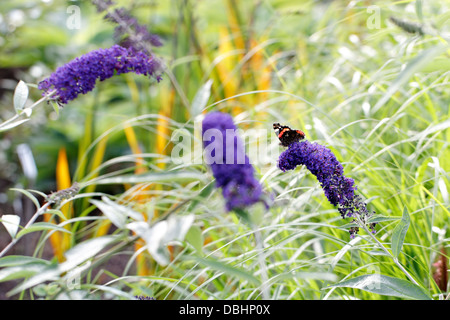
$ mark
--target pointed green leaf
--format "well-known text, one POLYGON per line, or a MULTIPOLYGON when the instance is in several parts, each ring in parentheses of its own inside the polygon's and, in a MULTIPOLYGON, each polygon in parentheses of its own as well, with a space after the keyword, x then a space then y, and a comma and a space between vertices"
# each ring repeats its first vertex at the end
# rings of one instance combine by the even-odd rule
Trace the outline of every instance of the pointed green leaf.
POLYGON ((375 215, 368 219, 367 223, 377 223, 384 222, 395 221, 400 219, 400 217, 392 216, 375 215))
MULTIPOLYGON (((43 269, 41 264, 36 270, 30 270, 33 275, 25 280, 24 282, 9 292, 8 291, 8 296, 14 295, 22 291, 44 282, 47 281, 53 281, 57 280, 60 273, 60 271, 57 265, 45 266, 43 269)), ((31 264, 26 266, 28 270, 31 264)), ((21 277, 27 277, 30 275, 25 275, 21 277)), ((18 267, 23 269, 23 267, 18 267)))
POLYGON ((90 202, 94 204, 97 208, 101 210, 104 214, 116 227, 120 228, 124 228, 128 217, 130 217, 137 221, 143 221, 144 217, 139 213, 130 208, 123 205, 117 203, 113 201, 107 197, 103 196, 102 201, 96 200, 90 200, 90 202))
POLYGON ((202 112, 206 106, 208 101, 210 97, 211 88, 212 84, 212 80, 209 80, 199 89, 194 97, 191 107, 191 112, 192 118, 194 118, 202 112))
POLYGON ((52 230, 64 232, 71 234, 71 231, 68 230, 60 226, 56 225, 52 223, 42 222, 37 222, 26 228, 17 233, 17 238, 19 238, 29 233, 40 231, 48 230, 52 230))
POLYGON ((90 202, 96 206, 117 228, 122 228, 124 227, 126 222, 127 216, 123 214, 123 212, 116 207, 120 205, 113 203, 115 202, 106 197, 102 197, 102 201, 96 200, 90 200, 90 202))
POLYGON ((19 266, 28 264, 32 263, 39 264, 50 265, 50 262, 46 260, 34 257, 26 256, 12 255, 11 255, 0 258, 0 267, 4 267, 19 266))
POLYGON ((22 193, 30 199, 36 207, 36 208, 40 208, 40 204, 39 201, 30 191, 18 188, 12 188, 9 190, 20 192, 22 193))
POLYGON ((16 235, 19 227, 20 221, 20 217, 16 215, 2 215, 0 219, 0 220, 6 229, 7 231, 13 239, 16 235))
POLYGON ((30 120, 31 119, 23 119, 7 124, 9 125, 1 126, 0 128, 0 132, 6 131, 20 125, 21 124, 26 122, 30 120))
POLYGON ((60 221, 66 221, 67 219, 67 217, 59 210, 53 209, 49 209, 44 212, 47 214, 53 214, 59 217, 60 219, 60 221))
POLYGON ((169 253, 167 249, 167 243, 174 241, 183 241, 194 220, 194 215, 177 217, 172 216, 165 220, 156 223, 151 229, 147 238, 145 239, 147 244, 147 249, 152 256, 160 265, 165 266, 170 262, 169 257, 169 253))
POLYGON ((202 253, 203 243, 203 236, 201 230, 198 226, 192 226, 189 230, 186 235, 186 241, 192 245, 197 252, 197 253, 201 254, 202 253))
POLYGON ((340 287, 345 287, 359 289, 369 292, 389 296, 393 296, 406 299, 427 300, 432 300, 428 293, 422 288, 408 281, 388 276, 376 274, 372 274, 370 275, 365 275, 354 278, 326 287, 325 289, 340 287))
POLYGON ((0 270, 0 282, 29 277, 44 271, 48 266, 44 264, 40 263, 28 263, 30 264, 7 267, 0 270))
POLYGON ((58 104, 56 102, 52 101, 50 101, 51 104, 56 114, 57 118, 59 117, 59 112, 60 108, 58 104))
POLYGON ((398 223, 393 232, 392 239, 391 248, 393 255, 397 258, 399 255, 401 251, 406 234, 409 227, 410 222, 410 218, 407 209, 405 207, 401 221, 398 223))
POLYGON ((65 252, 66 261, 59 265, 62 272, 68 271, 85 261, 95 256, 107 246, 111 244, 116 238, 115 236, 104 236, 87 240, 76 245, 76 246, 65 252))

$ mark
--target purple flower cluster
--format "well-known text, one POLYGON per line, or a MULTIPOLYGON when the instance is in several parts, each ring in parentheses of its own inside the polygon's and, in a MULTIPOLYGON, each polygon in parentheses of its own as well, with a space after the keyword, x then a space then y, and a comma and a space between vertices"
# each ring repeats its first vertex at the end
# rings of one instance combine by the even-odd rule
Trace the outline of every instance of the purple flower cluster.
MULTIPOLYGON (((123 46, 128 48, 131 47, 139 51, 150 53, 146 44, 157 47, 162 45, 161 38, 157 35, 149 33, 149 32, 146 26, 139 24, 138 20, 134 17, 124 8, 117 8, 112 10, 105 15, 105 19, 116 24, 114 35, 114 38, 123 46)), ((93 3, 97 8, 99 12, 107 11, 110 6, 115 5, 111 0, 94 0, 93 3)))
POLYGON ((44 91, 43 96, 52 90, 56 90, 56 99, 58 103, 65 104, 74 99, 80 94, 85 94, 94 89, 97 79, 101 81, 110 78, 116 74, 132 72, 155 77, 159 82, 159 64, 154 58, 130 48, 125 48, 115 44, 113 47, 106 49, 99 49, 78 57, 66 64, 58 68, 50 77, 45 79, 39 83, 38 88, 44 91))
MULTIPOLYGON (((360 196, 355 195, 356 186, 353 179, 345 177, 342 164, 338 161, 332 151, 324 146, 306 140, 301 142, 293 143, 279 156, 278 166, 282 171, 293 170, 299 165, 305 165, 310 172, 317 177, 327 198, 332 205, 337 206, 342 217, 356 217, 353 215, 358 214, 366 219, 371 215, 367 210, 366 205, 362 200, 360 196)), ((352 237, 359 231, 358 227, 354 227, 349 230, 352 237)), ((368 226, 374 231, 375 223, 368 226)))
POLYGON ((228 212, 235 209, 242 209, 262 200, 262 187, 259 182, 254 176, 254 169, 245 153, 245 148, 241 140, 236 134, 236 127, 231 116, 227 114, 219 112, 213 112, 206 115, 202 123, 202 127, 205 155, 205 160, 211 166, 212 172, 216 180, 216 186, 222 188, 222 193, 226 201, 226 208, 228 212))

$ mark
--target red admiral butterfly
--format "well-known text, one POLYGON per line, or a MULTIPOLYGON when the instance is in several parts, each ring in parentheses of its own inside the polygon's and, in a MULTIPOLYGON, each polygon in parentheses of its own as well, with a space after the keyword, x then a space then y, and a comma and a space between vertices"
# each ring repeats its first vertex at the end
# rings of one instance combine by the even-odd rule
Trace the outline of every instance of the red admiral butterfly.
POLYGON ((283 126, 278 123, 273 123, 273 127, 280 141, 282 146, 287 147, 291 144, 295 142, 297 142, 305 138, 305 134, 303 131, 299 130, 294 130, 287 126, 283 126))

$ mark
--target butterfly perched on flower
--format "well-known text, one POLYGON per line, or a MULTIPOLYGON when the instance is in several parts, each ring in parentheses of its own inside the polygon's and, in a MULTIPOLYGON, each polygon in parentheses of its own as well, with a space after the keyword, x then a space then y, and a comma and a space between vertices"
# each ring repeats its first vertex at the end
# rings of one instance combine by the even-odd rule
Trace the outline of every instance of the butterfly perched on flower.
POLYGON ((282 146, 287 147, 291 144, 295 142, 297 142, 305 138, 305 134, 303 131, 299 130, 294 130, 287 126, 283 126, 278 123, 273 123, 273 127, 280 141, 282 146))

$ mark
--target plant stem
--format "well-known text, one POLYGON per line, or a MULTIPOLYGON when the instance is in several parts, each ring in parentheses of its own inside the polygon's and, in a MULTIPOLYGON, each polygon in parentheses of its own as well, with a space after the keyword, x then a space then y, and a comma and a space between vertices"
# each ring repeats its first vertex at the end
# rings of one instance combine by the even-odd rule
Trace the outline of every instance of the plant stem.
MULTIPOLYGON (((53 95, 56 93, 56 90, 53 90, 46 95, 40 99, 38 100, 30 106, 24 109, 28 109, 32 110, 33 109, 41 103, 47 100, 53 95)), ((16 120, 25 113, 23 111, 19 113, 16 113, 14 116, 0 124, 0 131, 1 129, 1 128, 6 126, 16 120)))
POLYGON ((410 280, 412 282, 416 285, 420 286, 418 283, 409 273, 398 260, 398 258, 393 256, 389 251, 372 233, 367 227, 365 223, 362 221, 358 214, 356 214, 359 226, 363 228, 370 236, 375 242, 388 256, 392 258, 394 262, 399 268, 410 280))
POLYGON ((261 289, 261 294, 263 299, 265 300, 269 300, 270 298, 270 289, 268 286, 269 280, 267 272, 267 267, 264 260, 264 249, 263 242, 260 230, 254 225, 252 225, 254 231, 256 243, 256 246, 259 252, 258 253, 258 260, 260 267, 262 280, 261 289))
MULTIPOLYGON (((50 203, 48 202, 39 208, 24 227, 23 229, 27 229, 30 225, 32 225, 39 216, 40 215, 44 213, 50 205, 50 203)), ((17 243, 20 238, 14 238, 0 253, 0 259, 5 254, 17 243)))

